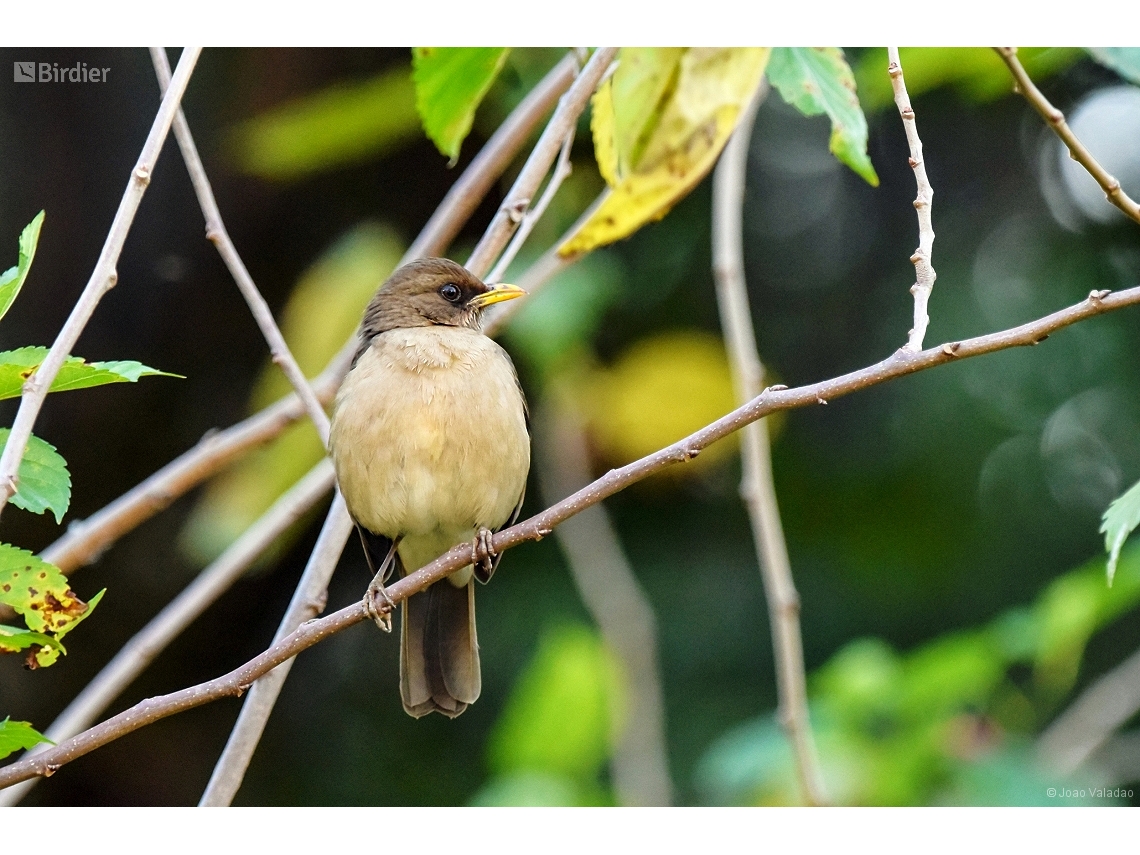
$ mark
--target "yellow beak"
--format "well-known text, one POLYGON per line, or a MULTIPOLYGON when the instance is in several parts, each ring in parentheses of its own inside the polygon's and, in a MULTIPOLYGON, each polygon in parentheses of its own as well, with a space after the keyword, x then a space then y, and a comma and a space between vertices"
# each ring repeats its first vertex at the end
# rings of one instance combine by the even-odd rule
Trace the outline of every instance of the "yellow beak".
POLYGON ((524 296, 528 293, 516 285, 501 283, 491 287, 484 293, 476 296, 469 301, 469 305, 481 309, 493 304, 524 296))

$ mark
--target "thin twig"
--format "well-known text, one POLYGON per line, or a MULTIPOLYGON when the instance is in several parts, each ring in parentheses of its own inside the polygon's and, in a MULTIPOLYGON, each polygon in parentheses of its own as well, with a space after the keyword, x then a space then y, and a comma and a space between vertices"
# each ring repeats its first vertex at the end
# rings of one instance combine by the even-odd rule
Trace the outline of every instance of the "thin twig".
POLYGON ((88 282, 44 360, 23 386, 21 401, 0 461, 0 513, 17 489, 19 464, 23 457, 36 419, 51 385, 102 298, 117 282, 117 262, 139 205, 148 185, 161 149, 202 48, 184 48, 171 85, 163 99, 123 195, 98 260, 88 282))
MULTIPOLYGON (((1055 331, 1095 316, 1140 303, 1140 286, 1116 292, 1096 291, 1080 302, 1020 326, 911 353, 901 348, 889 357, 870 366, 831 379, 792 389, 771 386, 756 398, 696 432, 652 454, 612 471, 546 510, 493 536, 491 547, 497 554, 524 542, 548 536, 558 524, 627 487, 670 466, 692 460, 702 449, 772 412, 812 406, 907 375, 958 360, 1016 347, 1038 344, 1055 331)), ((371 619, 360 602, 326 617, 307 622, 270 649, 222 677, 164 696, 148 699, 94 727, 42 753, 21 759, 0 769, 0 789, 35 776, 51 775, 66 763, 147 724, 220 698, 243 693, 256 679, 303 650, 348 627, 371 619)), ((471 563, 471 544, 461 544, 385 589, 395 604, 471 563)))
POLYGON ((1118 180, 1106 171, 1081 142, 1068 125, 1062 111, 1053 106, 1034 84, 1017 57, 1017 47, 996 47, 995 51, 1002 57, 1015 80, 1015 90, 1023 95, 1067 147, 1072 158, 1082 165, 1097 182, 1104 191, 1108 200, 1132 220, 1140 223, 1140 205, 1124 192, 1118 180))
POLYGON ((1039 754, 1048 767, 1064 775, 1070 775, 1085 763, 1116 731, 1130 720, 1140 708, 1140 650, 1092 683, 1038 738, 1037 748, 1039 754))
POLYGON ((549 181, 538 203, 527 212, 510 242, 491 271, 487 276, 487 280, 492 283, 499 282, 536 225, 541 218, 563 182, 572 172, 570 154, 574 140, 575 130, 572 125, 561 148, 559 157, 549 181))
MULTIPOLYGON (((748 511, 768 607, 777 677, 779 719, 789 738, 805 802, 816 806, 827 802, 809 718, 800 621, 800 601, 794 582, 780 518, 772 471, 770 443, 766 419, 759 419, 742 429, 742 495, 748 511)), ((743 208, 748 151, 755 114, 768 89, 763 83, 746 109, 715 170, 713 182, 713 263, 721 321, 739 403, 750 401, 762 392, 765 370, 758 354, 745 279, 743 248, 743 208)))
POLYGON ((511 189, 469 258, 466 267, 478 276, 485 273, 494 259, 505 245, 530 206, 531 200, 555 159, 569 131, 573 128, 617 52, 617 48, 598 48, 579 74, 569 89, 560 99, 559 105, 511 189))
MULTIPOLYGON (((215 246, 246 302, 270 349, 272 361, 278 365, 303 403, 323 445, 328 448, 329 420, 326 413, 284 339, 269 307, 249 273, 226 229, 210 183, 183 111, 179 108, 174 118, 173 129, 205 220, 206 236, 215 246)), ((170 82, 170 70, 165 48, 151 48, 150 52, 161 91, 165 92, 170 82)))
MULTIPOLYGON (((282 533, 295 523, 333 487, 335 481, 331 461, 325 458, 280 498, 268 511, 236 540, 186 588, 122 647, 114 657, 57 717, 44 734, 56 743, 73 736, 89 726, 149 665, 157 656, 232 585, 282 533)), ((13 805, 19 801, 36 780, 30 780, 0 792, 0 806, 13 805)), ((43 750, 43 744, 32 751, 43 750)))
MULTIPOLYGON (((505 247, 559 153, 570 130, 576 123, 617 49, 599 49, 578 75, 558 105, 501 206, 467 263, 467 267, 477 276, 485 275, 493 260, 505 247)), ((279 687, 257 697, 256 705, 247 702, 228 740, 236 749, 224 753, 215 767, 211 781, 226 782, 210 794, 211 804, 227 804, 240 786, 246 767, 272 709, 279 687)), ((315 578, 330 578, 352 528, 344 502, 335 502, 329 512, 324 525, 330 536, 321 545, 320 555, 315 551, 304 574, 315 578)), ((295 629, 296 624, 289 625, 290 615, 285 615, 279 633, 286 634, 295 629)))
POLYGON ((931 214, 933 191, 926 172, 922 143, 918 134, 914 113, 906 88, 897 47, 888 47, 889 64, 888 73, 891 79, 895 102, 902 118, 910 152, 909 163, 914 172, 917 186, 917 195, 913 204, 917 212, 919 227, 919 246, 910 259, 915 266, 916 282, 910 289, 914 297, 914 319, 906 347, 913 352, 921 351, 929 322, 928 303, 937 276, 931 264, 934 235, 931 214))
MULTIPOLYGON (((615 743, 611 772, 618 803, 630 806, 670 806, 673 789, 669 771, 656 618, 651 604, 631 568, 604 504, 598 503, 557 528, 555 532, 577 588, 608 646, 620 660, 629 691, 628 709, 612 708, 615 743)), ((544 502, 552 503, 589 483, 590 473, 586 436, 581 419, 555 385, 538 415, 542 429, 536 433, 545 440, 537 445, 539 482, 544 502)))
MULTIPOLYGON (((290 659, 256 681, 252 686, 221 756, 198 806, 229 806, 239 787, 294 660, 290 659)), ((313 618, 324 610, 329 582, 353 525, 338 489, 329 513, 274 640, 276 644, 305 621, 313 618)))

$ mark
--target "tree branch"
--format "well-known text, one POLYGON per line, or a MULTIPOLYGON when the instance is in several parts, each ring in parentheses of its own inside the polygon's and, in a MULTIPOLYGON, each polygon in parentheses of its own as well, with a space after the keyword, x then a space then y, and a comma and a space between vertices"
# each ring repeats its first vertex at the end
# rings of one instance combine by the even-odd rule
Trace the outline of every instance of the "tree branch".
MULTIPOLYGON (((629 697, 628 710, 612 709, 611 713, 625 713, 613 722, 614 754, 611 765, 614 788, 620 804, 630 806, 667 806, 672 804, 672 784, 669 771, 656 618, 651 604, 631 568, 604 505, 599 502, 557 529, 556 534, 580 595, 611 651, 619 658, 628 681, 629 697)), ((590 474, 586 435, 578 415, 557 386, 548 393, 548 401, 537 413, 545 441, 536 445, 539 481, 544 502, 554 502, 589 482, 590 474)))
POLYGON ((925 334, 929 323, 928 303, 936 277, 931 261, 934 235, 931 216, 933 190, 926 172, 922 144, 917 131, 914 112, 906 88, 897 47, 888 47, 889 62, 888 71, 891 80, 895 101, 904 125, 910 152, 909 163, 914 172, 918 191, 914 204, 917 212, 919 227, 919 246, 910 259, 915 266, 916 282, 911 289, 914 299, 914 319, 906 347, 913 352, 921 351, 925 334))
MULTIPOLYGON (((269 510, 237 539, 186 588, 123 646, 115 656, 75 698, 44 733, 49 739, 57 743, 73 736, 89 726, 150 664, 157 656, 232 585, 282 533, 295 523, 333 487, 335 481, 331 462, 325 457, 310 472, 279 498, 269 510)), ((30 780, 0 792, 0 806, 16 804, 36 781, 30 780)), ((42 751, 47 745, 42 744, 30 751, 42 751)))
POLYGON ((999 47, 994 49, 1005 62, 1015 80, 1015 90, 1024 96, 1069 150, 1070 156, 1084 167, 1103 189, 1108 200, 1133 221, 1140 223, 1140 206, 1123 191, 1118 180, 1106 171, 1081 142, 1068 125, 1062 111, 1053 106, 1034 84, 1017 57, 1017 47, 999 47))
POLYGON ((1065 775, 1071 774, 1084 764, 1104 743, 1140 709, 1140 650, 1092 683, 1038 738, 1037 748, 1039 755, 1049 767, 1065 775))
POLYGON ((0 513, 17 488, 19 464, 23 457, 36 419, 51 385, 101 299, 117 282, 117 262, 133 220, 151 177, 157 159, 200 52, 202 48, 184 48, 171 85, 163 99, 123 195, 98 260, 88 282, 44 360, 24 385, 20 404, 6 445, 0 459, 0 513))
MULTIPOLYGON (((809 718, 800 621, 800 599, 795 587, 780 518, 771 464, 771 451, 766 419, 759 419, 743 428, 741 493, 748 511, 768 607, 776 669, 780 721, 790 741, 805 801, 813 806, 827 803, 809 718)), ((761 395, 765 371, 758 352, 745 280, 743 246, 743 208, 748 150, 756 112, 768 91, 763 83, 743 113, 713 175, 713 265, 722 327, 731 365, 738 402, 742 404, 761 395)))
MULTIPOLYGON (((1140 303, 1140 286, 1116 292, 1094 291, 1085 300, 1041 318, 1013 328, 912 353, 902 349, 878 363, 838 377, 793 389, 770 387, 753 400, 698 431, 654 453, 610 472, 548 509, 493 536, 491 545, 496 553, 549 535, 559 523, 654 473, 697 456, 708 445, 773 412, 815 405, 900 377, 954 361, 1016 347, 1038 344, 1054 332, 1085 319, 1140 303)), ((66 763, 147 724, 218 699, 243 693, 257 678, 308 647, 355 624, 370 619, 360 602, 326 617, 307 622, 248 663, 216 679, 163 696, 148 699, 94 727, 47 750, 0 768, 0 789, 35 776, 51 775, 66 763)), ((470 563, 470 544, 461 544, 386 589, 395 604, 470 563)))
MULTIPOLYGON (((212 189, 183 111, 179 108, 174 116, 173 129, 204 217, 207 239, 213 243, 227 267, 269 346, 273 362, 278 365, 299 397, 315 427, 323 445, 327 448, 329 433, 329 419, 320 402, 288 347, 268 305, 251 277, 225 227, 212 189)), ((165 48, 151 48, 150 52, 161 91, 165 92, 170 83, 170 70, 165 48)))

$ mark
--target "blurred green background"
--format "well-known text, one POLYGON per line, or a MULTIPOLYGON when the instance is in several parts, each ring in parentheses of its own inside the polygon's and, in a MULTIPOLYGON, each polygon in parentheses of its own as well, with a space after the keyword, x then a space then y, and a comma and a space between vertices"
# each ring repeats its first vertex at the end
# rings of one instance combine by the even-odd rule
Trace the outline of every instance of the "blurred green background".
MULTIPOLYGON (((1081 691, 1140 647, 1140 551, 1126 548, 1114 588, 1105 587, 1100 513, 1140 476, 1140 325, 1131 309, 1060 331, 1042 345, 952 364, 774 420, 773 469, 801 606, 812 713, 826 785, 835 801, 853 804, 1065 804, 1046 790, 1138 783, 1140 759, 1112 746, 1068 777, 1042 763, 1035 740, 1081 691)), ((240 791, 237 804, 612 804, 613 725, 625 701, 624 676, 591 624, 554 537, 513 549, 478 600, 484 695, 461 719, 409 719, 398 703, 396 639, 359 625, 300 656, 240 791)), ((512 50, 452 168, 422 133, 414 110, 410 50, 206 50, 183 101, 231 236, 310 375, 353 329, 363 305, 498 122, 561 55, 560 50, 512 50)), ((1070 173, 1055 139, 1011 88, 1000 60, 979 48, 902 53, 934 193, 934 287, 928 345, 1014 326, 1082 299, 1090 290, 1134 286, 1140 269, 1140 233, 1070 173)), ((885 50, 848 50, 871 126, 869 152, 882 186, 872 189, 828 154, 828 120, 804 118, 772 94, 760 109, 751 142, 745 213, 747 275, 761 357, 780 383, 813 383, 882 359, 906 341, 917 230, 905 137, 889 93, 885 50)), ((775 682, 766 606, 743 504, 735 439, 687 466, 637 485, 606 502, 631 565, 657 614, 671 781, 678 804, 796 804, 800 799, 789 752, 774 718, 775 682)), ((200 439, 284 393, 256 327, 210 244, 174 140, 164 150, 119 264, 119 278, 74 351, 87 359, 133 359, 186 377, 52 396, 36 427, 68 460, 76 489, 67 522, 87 517, 200 439)), ((671 441, 728 410, 732 400, 710 270, 709 180, 659 223, 580 262, 531 299, 503 336, 534 407, 558 384, 570 384, 586 423, 597 474, 671 441)), ((48 211, 31 277, 0 330, 0 348, 51 342, 88 277, 159 100, 149 57, 143 50, 0 50, 3 59, 111 67, 107 85, 0 85, 0 243, 13 258, 17 234, 40 208, 48 211)), ((0 660, 0 713, 44 728, 105 661, 315 458, 314 432, 305 424, 125 538, 73 579, 81 596, 109 588, 97 614, 69 639, 69 655, 53 668, 27 673, 14 656, 0 660)), ((26 804, 196 804, 239 708, 231 699, 160 722, 69 764, 27 796, 26 804)), ((114 706, 220 675, 267 646, 317 533, 316 514, 176 642, 114 706)), ((1134 195, 1140 190, 1136 90, 1078 50, 1030 52, 1025 64, 1061 109, 1087 108, 1087 142, 1134 195), (1108 114, 1093 109, 1105 93, 1117 98, 1108 114)), ((583 119, 569 179, 523 258, 553 242, 602 187, 583 119)), ((329 610, 354 601, 369 581, 363 557, 351 541, 330 590, 329 610)), ((61 532, 50 520, 9 509, 3 540, 40 550, 61 532)), ((518 167, 517 163, 448 253, 465 259, 518 167)), ((542 508, 533 478, 524 516, 542 508)))

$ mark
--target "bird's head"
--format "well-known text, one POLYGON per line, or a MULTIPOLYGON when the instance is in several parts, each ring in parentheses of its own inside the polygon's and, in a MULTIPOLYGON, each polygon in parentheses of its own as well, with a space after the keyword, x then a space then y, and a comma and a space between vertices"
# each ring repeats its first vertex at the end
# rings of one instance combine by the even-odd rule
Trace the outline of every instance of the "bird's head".
POLYGON ((365 342, 386 330, 436 325, 479 328, 482 312, 489 305, 522 296, 527 292, 513 285, 503 284, 489 286, 455 262, 440 257, 415 260, 397 269, 376 293, 365 312, 361 330, 365 342))

